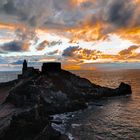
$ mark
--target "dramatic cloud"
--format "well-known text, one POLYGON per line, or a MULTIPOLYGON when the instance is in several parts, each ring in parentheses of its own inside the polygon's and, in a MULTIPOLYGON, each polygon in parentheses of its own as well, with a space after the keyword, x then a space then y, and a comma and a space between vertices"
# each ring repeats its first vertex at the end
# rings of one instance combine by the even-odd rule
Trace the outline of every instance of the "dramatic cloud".
POLYGON ((56 41, 52 41, 48 43, 50 44, 47 46, 51 47, 57 45, 61 45, 62 43, 62 41, 60 40, 56 41))
POLYGON ((28 43, 31 41, 37 42, 38 38, 35 32, 35 30, 25 27, 19 27, 21 28, 17 28, 15 31, 15 33, 17 40, 28 43))
POLYGON ((121 55, 132 55, 135 50, 139 48, 140 48, 140 46, 131 46, 127 49, 123 50, 118 53, 121 55))
POLYGON ((71 46, 68 48, 66 48, 63 52, 62 56, 67 57, 72 57, 74 55, 74 51, 75 53, 78 49, 79 51, 79 46, 71 46))
MULTIPOLYGON (((1 1, 0 6, 1 12, 5 13, 5 14, 13 16, 13 20, 15 17, 15 16, 17 17, 19 21, 24 22, 30 25, 31 26, 44 26, 50 24, 48 25, 55 23, 53 24, 57 24, 57 23, 61 25, 64 23, 62 22, 72 21, 72 19, 76 19, 78 12, 77 13, 77 8, 75 8, 74 7, 74 5, 73 1, 69 0, 30 0, 20 1, 22 0, 2 0, 2 3, 1 1), (68 14, 71 10, 72 14, 68 14), (73 10, 72 11, 72 7, 74 8, 73 10), (68 16, 69 18, 66 17, 68 16)), ((73 23, 68 23, 68 26, 72 24, 73 23)))
POLYGON ((113 0, 107 5, 110 5, 106 8, 108 8, 107 11, 107 16, 106 14, 107 19, 107 23, 108 22, 120 27, 129 26, 132 18, 133 18, 135 11, 136 5, 134 5, 134 3, 132 1, 128 0, 113 0))
POLYGON ((73 65, 77 64, 79 68, 82 63, 95 62, 101 62, 105 61, 109 62, 120 61, 118 62, 127 61, 139 61, 140 56, 138 52, 134 52, 139 48, 140 42, 140 0, 1 0, 0 5, 0 52, 2 56, 6 56, 16 54, 15 52, 20 52, 17 54, 23 56, 26 51, 29 51, 24 55, 30 56, 38 54, 38 58, 34 56, 36 61, 59 60, 68 66, 68 63, 73 65), (114 35, 121 39, 119 43, 115 37, 110 42, 111 36, 115 36, 114 35), (40 57, 45 54, 46 56, 40 57), (111 43, 111 47, 109 46, 111 43))
POLYGON ((82 61, 84 62, 85 61, 93 60, 92 61, 97 59, 100 58, 100 57, 102 54, 100 51, 94 50, 85 49, 81 48, 78 46, 72 46, 70 47, 65 49, 63 52, 62 56, 66 57, 67 58, 71 57, 71 59, 75 60, 83 62, 82 61))
POLYGON ((124 61, 122 60, 129 62, 133 61, 131 62, 137 62, 138 61, 139 63, 140 57, 140 53, 136 51, 136 50, 140 48, 140 46, 131 46, 127 49, 123 49, 125 50, 120 51, 116 59, 116 60, 120 61, 124 61))
POLYGON ((54 50, 54 51, 47 53, 47 54, 51 56, 51 55, 55 55, 59 53, 59 50, 54 50))
POLYGON ((45 49, 45 47, 49 45, 49 42, 46 40, 42 42, 37 46, 36 50, 37 49, 39 51, 41 51, 45 49))
POLYGON ((39 51, 41 51, 45 49, 47 47, 52 47, 56 45, 61 45, 62 43, 63 42, 59 40, 57 41, 50 41, 50 42, 46 40, 45 40, 39 44, 36 49, 39 51))
MULTIPOLYGON (((6 22, 7 16, 10 16, 11 23, 18 23, 25 24, 29 28, 33 29, 38 28, 50 30, 56 30, 52 32, 58 33, 58 32, 65 36, 70 38, 71 42, 75 42, 80 39, 88 41, 93 41, 102 39, 106 37, 111 33, 118 33, 118 30, 123 32, 124 28, 131 29, 135 28, 140 26, 139 16, 140 18, 140 5, 139 1, 135 0, 132 1, 128 0, 71 0, 23 0, 25 1, 17 0, 3 0, 0 4, 1 17, 1 21, 6 22)), ((33 39, 35 36, 29 32, 23 30, 22 32, 27 33, 26 35, 30 34, 33 39)), ((122 37, 125 37, 125 34, 121 34, 122 37)), ((25 34, 21 36, 25 39, 25 34)), ((8 22, 9 24, 9 19, 8 22)))
POLYGON ((1 51, 4 52, 21 52, 28 51, 29 47, 29 45, 27 44, 23 44, 22 42, 12 41, 13 42, 9 42, 4 44, 0 46, 1 51))
POLYGON ((66 58, 70 62, 74 62, 76 63, 77 61, 77 64, 81 63, 85 63, 102 62, 120 62, 139 61, 140 55, 140 53, 135 52, 139 47, 140 49, 140 46, 131 46, 127 49, 125 49, 119 52, 118 54, 114 55, 109 54, 101 52, 102 51, 92 50, 81 48, 78 46, 72 46, 67 48, 63 51, 63 52, 62 56, 66 58))

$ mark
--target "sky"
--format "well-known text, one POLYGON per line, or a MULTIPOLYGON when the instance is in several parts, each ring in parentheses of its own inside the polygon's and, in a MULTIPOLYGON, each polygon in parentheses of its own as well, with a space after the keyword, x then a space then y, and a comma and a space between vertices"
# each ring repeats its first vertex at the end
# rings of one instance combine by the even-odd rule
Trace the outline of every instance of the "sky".
POLYGON ((62 62, 64 69, 96 69, 94 64, 100 64, 103 66, 106 64, 119 66, 124 63, 130 66, 134 67, 136 64, 136 68, 140 62, 140 0, 0 0, 0 66, 1 70, 9 69, 20 68, 22 63, 23 59, 27 59, 30 65, 37 67, 41 65, 42 62, 55 61, 62 62))

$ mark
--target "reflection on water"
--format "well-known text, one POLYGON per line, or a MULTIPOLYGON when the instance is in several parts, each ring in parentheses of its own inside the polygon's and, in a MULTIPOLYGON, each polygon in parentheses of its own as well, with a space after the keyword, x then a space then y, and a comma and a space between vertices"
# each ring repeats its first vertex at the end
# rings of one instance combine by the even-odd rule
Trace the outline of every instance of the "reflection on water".
POLYGON ((109 140, 140 140, 140 70, 124 70, 120 71, 111 71, 107 72, 99 71, 72 71, 76 74, 89 79, 90 81, 100 85, 111 87, 117 87, 120 83, 121 82, 125 82, 132 85, 133 94, 132 96, 120 97, 110 98, 98 101, 95 101, 98 103, 92 103, 94 104, 90 105, 88 109, 75 113, 75 117, 71 118, 70 117, 70 122, 67 126, 67 130, 74 136, 76 140, 94 140, 98 139, 109 140), (73 127, 73 124, 75 124, 75 127, 73 127))

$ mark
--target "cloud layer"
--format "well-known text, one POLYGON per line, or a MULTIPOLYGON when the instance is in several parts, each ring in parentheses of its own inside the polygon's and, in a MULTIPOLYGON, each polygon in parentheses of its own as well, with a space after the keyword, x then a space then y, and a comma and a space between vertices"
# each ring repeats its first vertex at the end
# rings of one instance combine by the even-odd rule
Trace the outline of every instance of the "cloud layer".
POLYGON ((63 29, 68 28, 73 28, 81 26, 83 26, 86 24, 95 25, 98 21, 99 23, 108 24, 114 27, 129 27, 138 26, 140 25, 139 16, 140 18, 139 9, 139 3, 135 0, 132 1, 128 0, 82 0, 29 0, 23 0, 25 1, 17 0, 3 0, 0 4, 0 8, 1 14, 5 15, 11 16, 11 22, 17 21, 22 23, 26 23, 28 25, 32 27, 39 27, 43 28, 43 27, 60 29, 63 28, 63 29))
MULTIPOLYGON (((139 49, 140 41, 140 0, 1 0, 0 5, 0 39, 5 42, 0 44, 0 53, 10 53, 19 52, 21 53, 29 51, 33 51, 39 55, 43 52, 42 56, 48 54, 48 57, 58 54, 61 59, 61 61, 73 62, 84 63, 91 61, 95 62, 100 60, 115 61, 130 61, 132 60, 139 61, 139 53, 135 50, 139 49), (112 54, 104 53, 94 48, 94 45, 85 48, 79 45, 79 41, 86 43, 92 42, 92 44, 96 44, 98 42, 109 41, 109 36, 113 35, 114 34, 125 40, 130 40, 134 45, 127 48, 123 48, 118 54, 112 54), (67 38, 67 43, 62 41, 67 38), (54 38, 59 35, 59 39, 54 38), (5 40, 7 34, 7 43, 5 40), (77 44, 77 46, 73 46, 73 44, 77 44), (49 52, 45 52, 48 48, 49 52), (41 35, 43 37, 39 40, 41 35), (65 45, 69 46, 71 47, 66 47, 65 45), (60 49, 61 46, 64 49, 60 49), (49 38, 47 35, 50 34, 49 38), (9 33, 10 37, 8 38, 9 33)), ((41 55, 38 61, 42 60, 41 55)), ((48 58, 43 57, 44 60, 48 58)), ((57 60, 57 58, 53 58, 57 60)))

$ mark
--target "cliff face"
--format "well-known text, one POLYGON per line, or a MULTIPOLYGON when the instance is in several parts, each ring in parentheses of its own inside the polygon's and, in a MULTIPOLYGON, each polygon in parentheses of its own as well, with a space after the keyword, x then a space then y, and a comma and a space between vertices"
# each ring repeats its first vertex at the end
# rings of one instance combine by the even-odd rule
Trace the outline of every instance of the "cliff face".
POLYGON ((5 132, 1 139, 6 140, 13 134, 15 134, 15 140, 23 140, 28 139, 37 140, 42 139, 45 134, 48 140, 52 138, 53 140, 57 139, 58 140, 58 136, 63 137, 59 133, 54 131, 50 126, 49 115, 54 114, 77 110, 87 107, 87 102, 98 98, 116 96, 124 95, 132 93, 131 88, 129 85, 122 83, 118 88, 114 89, 102 87, 98 85, 93 84, 88 80, 77 76, 67 71, 61 70, 62 71, 53 72, 49 71, 44 74, 40 74, 36 76, 23 79, 17 82, 16 86, 11 89, 8 96, 5 101, 4 105, 11 104, 15 107, 16 116, 14 112, 11 116, 11 121, 8 128, 5 132), (16 137, 16 133, 24 135, 19 138, 16 137), (29 132, 27 133, 21 134, 25 131, 29 132), (36 132, 32 132, 32 128, 34 131, 36 132), (48 131, 52 131, 49 133, 48 135, 48 131), (12 133, 11 129, 14 131, 12 133))

